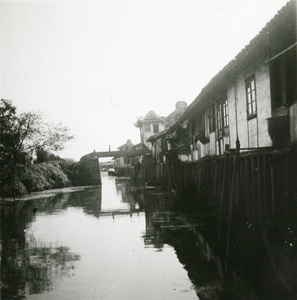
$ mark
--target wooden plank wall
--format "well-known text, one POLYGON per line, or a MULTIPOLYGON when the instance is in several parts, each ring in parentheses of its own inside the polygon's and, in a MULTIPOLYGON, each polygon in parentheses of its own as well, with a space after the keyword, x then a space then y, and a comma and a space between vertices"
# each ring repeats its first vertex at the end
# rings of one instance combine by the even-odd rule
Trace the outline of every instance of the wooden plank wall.
POLYGON ((174 191, 190 191, 195 194, 194 198, 197 203, 197 207, 206 205, 216 210, 220 219, 230 218, 234 214, 239 215, 242 221, 263 226, 267 225, 267 222, 275 222, 274 217, 283 224, 289 224, 294 217, 290 217, 290 208, 295 207, 297 200, 297 173, 296 169, 297 163, 297 155, 296 151, 289 151, 282 153, 267 153, 260 151, 241 153, 237 160, 235 154, 226 154, 223 156, 206 158, 198 162, 181 162, 176 159, 169 161, 170 165, 167 169, 167 177, 174 191))

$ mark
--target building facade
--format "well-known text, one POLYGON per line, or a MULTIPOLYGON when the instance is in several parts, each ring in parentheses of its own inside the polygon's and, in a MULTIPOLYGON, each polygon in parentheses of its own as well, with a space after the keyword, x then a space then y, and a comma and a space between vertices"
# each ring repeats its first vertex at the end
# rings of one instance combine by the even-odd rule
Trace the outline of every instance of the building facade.
POLYGON ((163 130, 164 130, 164 117, 160 116, 158 116, 154 111, 150 111, 143 117, 139 117, 136 123, 135 122, 135 126, 139 128, 140 132, 140 137, 142 145, 143 144, 149 148, 151 148, 151 143, 147 142, 148 139, 153 135, 163 130))
MULTIPOLYGON (((129 175, 129 171, 132 167, 132 165, 134 162, 134 158, 129 156, 120 156, 114 158, 114 163, 115 173, 118 175, 129 175)), ((133 149, 134 148, 134 144, 132 143, 130 139, 128 139, 126 143, 122 145, 117 148, 120 151, 128 151, 133 149)))
POLYGON ((196 98, 177 119, 164 132, 153 135, 148 139, 152 144, 153 154, 156 165, 155 171, 156 177, 167 183, 172 191, 189 190, 198 195, 197 204, 215 208, 220 214, 219 220, 232 218, 229 213, 240 215, 240 219, 259 224, 275 222, 276 216, 281 214, 284 228, 286 223, 295 222, 289 214, 289 207, 295 207, 297 188, 293 179, 297 176, 296 166, 297 160, 297 63, 296 0, 291 0, 266 25, 252 41, 207 84, 196 98))
POLYGON ((203 157, 223 155, 226 149, 235 149, 238 141, 242 150, 255 149, 269 147, 283 147, 297 143, 297 80, 296 71, 297 67, 296 52, 296 1, 290 1, 230 63, 213 78, 173 126, 168 129, 167 137, 170 142, 169 149, 175 148, 179 154, 180 161, 197 161, 203 157))

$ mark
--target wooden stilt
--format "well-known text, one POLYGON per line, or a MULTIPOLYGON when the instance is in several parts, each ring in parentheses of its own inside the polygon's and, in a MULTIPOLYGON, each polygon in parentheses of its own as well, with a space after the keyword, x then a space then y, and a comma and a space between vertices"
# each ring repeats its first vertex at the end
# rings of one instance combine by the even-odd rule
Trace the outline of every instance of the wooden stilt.
POLYGON ((250 172, 249 172, 250 170, 248 166, 248 158, 246 157, 244 158, 245 170, 245 184, 246 202, 247 216, 247 220, 251 220, 251 210, 250 196, 250 172))
POLYGON ((260 155, 257 155, 257 169, 256 167, 257 173, 256 171, 257 177, 257 200, 258 220, 258 224, 261 224, 262 226, 262 205, 261 188, 261 174, 262 170, 260 162, 260 155))
POLYGON ((236 177, 236 171, 234 167, 233 169, 232 176, 232 180, 231 185, 229 199, 229 207, 228 220, 227 239, 226 255, 226 259, 228 259, 230 247, 231 239, 231 225, 233 210, 233 201, 235 185, 236 177))
POLYGON ((285 165, 286 165, 285 172, 285 219, 288 221, 287 226, 290 226, 289 210, 290 208, 290 193, 289 189, 290 173, 290 155, 291 154, 287 153, 285 159, 286 160, 285 165))
POLYGON ((267 156, 263 155, 263 213, 265 221, 268 215, 267 208, 267 172, 266 157, 267 156))
POLYGON ((274 177, 274 173, 273 162, 270 162, 270 173, 271 189, 271 212, 274 213, 275 209, 275 188, 274 186, 275 182, 274 177))
POLYGON ((217 162, 219 161, 215 162, 214 173, 213 191, 212 192, 212 202, 215 203, 216 201, 216 193, 218 181, 218 166, 219 162, 217 162))
POLYGON ((230 193, 229 202, 229 212, 228 225, 227 238, 227 242, 226 259, 228 259, 231 241, 231 227, 233 211, 234 193, 238 188, 238 184, 239 164, 239 160, 240 144, 238 139, 237 137, 236 144, 236 151, 235 156, 233 160, 232 180, 230 193))
POLYGON ((220 193, 220 199, 219 218, 219 223, 218 234, 218 238, 219 242, 221 241, 222 219, 224 202, 225 190, 227 178, 228 170, 227 171, 228 161, 228 156, 226 153, 223 162, 223 170, 222 187, 220 193))
POLYGON ((257 218, 257 205, 255 205, 256 200, 255 189, 255 175, 254 160, 252 155, 250 158, 251 166, 250 165, 251 174, 251 204, 252 218, 252 222, 256 222, 257 218))

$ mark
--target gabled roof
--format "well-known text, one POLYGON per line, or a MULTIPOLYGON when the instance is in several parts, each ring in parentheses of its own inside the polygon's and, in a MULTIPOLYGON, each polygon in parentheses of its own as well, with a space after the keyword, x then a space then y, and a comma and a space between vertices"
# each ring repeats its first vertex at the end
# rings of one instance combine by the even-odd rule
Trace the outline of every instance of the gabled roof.
POLYGON ((128 147, 132 148, 134 145, 129 138, 126 143, 118 147, 117 148, 117 149, 121 149, 127 147, 128 147))
POLYGON ((146 123, 157 122, 159 123, 164 121, 165 117, 161 116, 158 116, 155 112, 151 110, 145 115, 147 116, 142 117, 138 117, 138 119, 134 126, 138 127, 142 125, 140 124, 146 123))
POLYGON ((149 111, 146 115, 143 120, 150 120, 148 121, 155 120, 162 120, 165 118, 163 117, 158 116, 155 112, 151 110, 152 111, 149 111))

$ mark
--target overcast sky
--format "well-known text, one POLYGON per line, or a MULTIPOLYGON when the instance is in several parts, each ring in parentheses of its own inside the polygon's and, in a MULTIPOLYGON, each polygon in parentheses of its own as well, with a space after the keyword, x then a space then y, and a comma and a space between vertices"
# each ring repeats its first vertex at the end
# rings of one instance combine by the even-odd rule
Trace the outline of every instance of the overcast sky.
POLYGON ((126 0, 62 1, 5 1, 1 0, 1 67, 1 98, 12 100, 18 111, 39 110, 46 112, 55 122, 61 122, 70 129, 76 137, 59 155, 76 159, 92 151, 107 151, 110 144, 113 151, 129 139, 135 144, 140 143, 139 130, 133 126, 139 116, 143 116, 150 110, 154 110, 157 114, 166 116, 173 111, 176 102, 182 100, 190 104, 209 81, 214 76, 256 35, 287 1, 283 0, 126 0))

